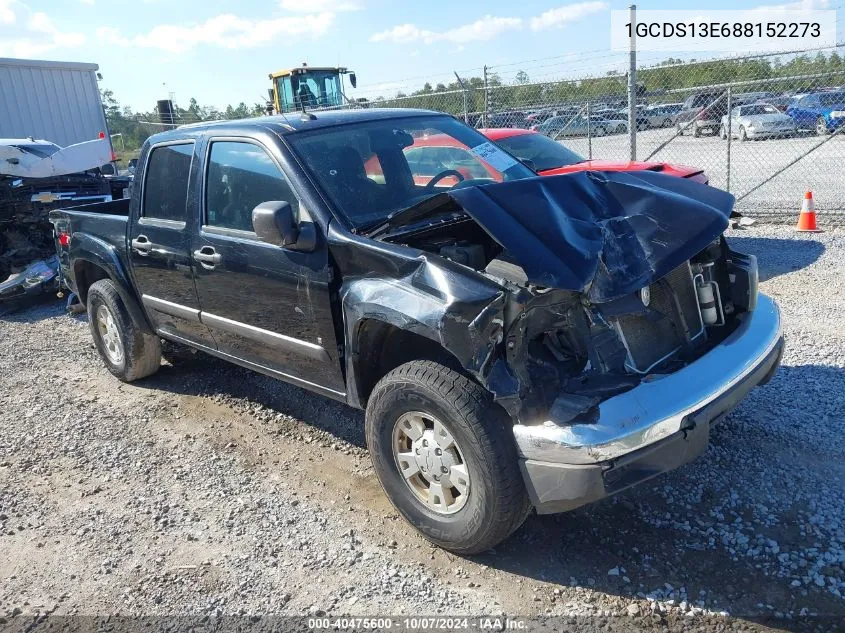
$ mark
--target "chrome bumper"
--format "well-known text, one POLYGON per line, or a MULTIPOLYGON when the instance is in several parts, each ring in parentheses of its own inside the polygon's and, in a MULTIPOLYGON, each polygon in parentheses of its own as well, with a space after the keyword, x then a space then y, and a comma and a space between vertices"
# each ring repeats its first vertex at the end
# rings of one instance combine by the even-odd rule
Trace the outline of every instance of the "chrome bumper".
POLYGON ((730 336, 699 359, 673 374, 650 376, 633 389, 599 404, 595 423, 561 425, 552 420, 538 425, 515 425, 513 429, 520 457, 526 460, 556 464, 587 465, 607 462, 652 445, 683 430, 688 418, 744 385, 749 389, 765 378, 754 371, 769 360, 782 343, 780 312, 773 300, 761 293, 755 310, 741 318, 742 322, 730 336), (756 381, 748 386, 742 383, 756 381))

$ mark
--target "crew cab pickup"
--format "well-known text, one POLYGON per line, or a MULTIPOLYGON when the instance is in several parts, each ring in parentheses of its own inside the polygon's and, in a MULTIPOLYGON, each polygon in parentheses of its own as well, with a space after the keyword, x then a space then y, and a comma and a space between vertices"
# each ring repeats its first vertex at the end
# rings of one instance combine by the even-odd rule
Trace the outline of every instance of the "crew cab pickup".
POLYGON ((602 498, 688 462, 707 448, 710 428, 755 386, 771 378, 783 348, 778 307, 758 292, 756 259, 731 250, 723 235, 735 199, 715 188, 653 172, 587 172, 540 178, 524 164, 454 117, 426 111, 365 109, 191 125, 151 137, 141 151, 130 199, 51 212, 56 241, 66 282, 87 307, 92 336, 107 368, 122 381, 140 380, 159 369, 162 339, 185 345, 365 410, 365 436, 378 478, 392 503, 427 539, 464 555, 489 549, 517 529, 532 508, 541 513, 565 511, 602 498), (441 134, 466 151, 457 166, 448 152, 421 166, 405 156, 416 140, 441 134))

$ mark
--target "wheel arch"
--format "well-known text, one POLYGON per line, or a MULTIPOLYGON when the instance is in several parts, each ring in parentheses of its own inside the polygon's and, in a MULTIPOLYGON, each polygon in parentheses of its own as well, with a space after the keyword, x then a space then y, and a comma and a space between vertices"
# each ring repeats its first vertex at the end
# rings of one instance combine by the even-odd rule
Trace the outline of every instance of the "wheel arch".
POLYGON ((74 235, 70 257, 70 269, 74 287, 82 305, 86 304, 88 291, 92 284, 103 279, 109 279, 114 285, 135 324, 146 333, 153 334, 154 332, 135 295, 131 281, 114 247, 99 239, 89 235, 74 235))
POLYGON ((459 359, 445 348, 437 337, 425 328, 417 328, 413 331, 401 326, 395 322, 373 317, 364 317, 357 322, 350 348, 351 352, 347 364, 349 368, 349 381, 348 398, 354 399, 353 405, 364 408, 375 386, 381 378, 394 369, 408 362, 416 360, 428 360, 436 362, 475 379, 464 368, 459 359))

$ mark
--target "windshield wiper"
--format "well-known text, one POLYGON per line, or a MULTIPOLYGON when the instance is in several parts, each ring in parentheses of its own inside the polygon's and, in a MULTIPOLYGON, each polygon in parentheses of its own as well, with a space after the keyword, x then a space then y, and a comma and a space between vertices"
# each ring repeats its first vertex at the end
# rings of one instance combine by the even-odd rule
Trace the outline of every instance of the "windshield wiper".
POLYGON ((406 226, 424 218, 452 211, 464 213, 457 203, 446 193, 439 193, 415 204, 392 213, 385 219, 361 231, 373 239, 397 227, 406 226))

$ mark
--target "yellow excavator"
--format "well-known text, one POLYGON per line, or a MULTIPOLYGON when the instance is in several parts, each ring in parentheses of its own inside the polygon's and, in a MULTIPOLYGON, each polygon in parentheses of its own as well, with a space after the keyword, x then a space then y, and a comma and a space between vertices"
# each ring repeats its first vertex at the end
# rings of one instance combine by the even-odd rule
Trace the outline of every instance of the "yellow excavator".
POLYGON ((355 88, 357 84, 356 74, 344 67, 311 67, 304 63, 299 67, 291 68, 268 74, 273 86, 268 91, 275 113, 286 113, 314 109, 331 109, 343 107, 351 103, 345 94, 343 76, 348 74, 351 86, 355 88))

